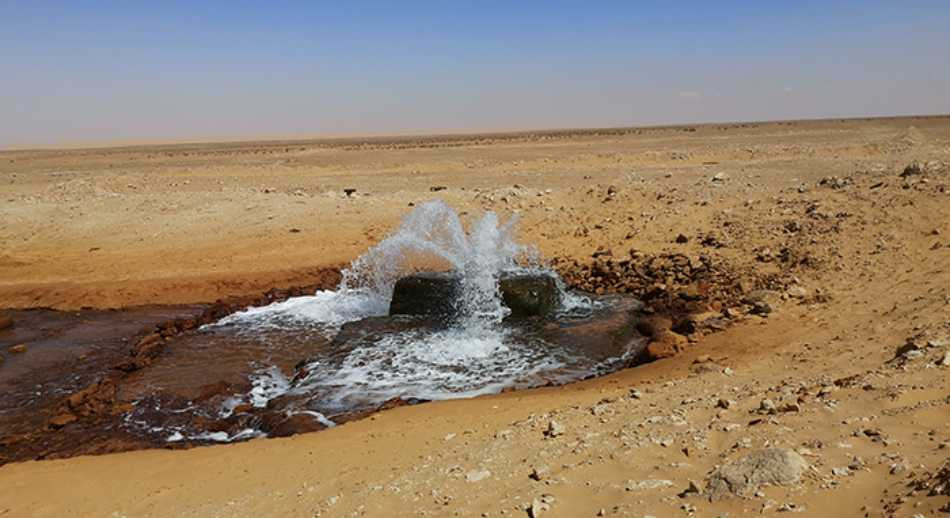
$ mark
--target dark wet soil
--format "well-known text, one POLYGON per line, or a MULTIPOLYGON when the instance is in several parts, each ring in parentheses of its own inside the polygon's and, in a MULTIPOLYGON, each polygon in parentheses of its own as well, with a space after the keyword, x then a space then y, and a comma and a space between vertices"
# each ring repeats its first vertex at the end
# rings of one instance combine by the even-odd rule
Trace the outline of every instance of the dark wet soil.
MULTIPOLYGON (((286 333, 245 335, 199 329, 200 325, 237 308, 203 305, 66 312, 47 310, 7 310, 15 325, 0 332, 0 464, 30 459, 55 458, 157 447, 180 448, 259 436, 281 436, 322 429, 326 424, 306 414, 314 408, 314 395, 280 397, 264 404, 253 405, 251 375, 273 368, 286 383, 306 375, 306 358, 332 358, 347 338, 391 330, 385 321, 348 324, 336 338, 314 330, 286 333), (26 346, 25 352, 9 352, 21 343, 26 346)), ((633 310, 629 307, 598 320, 532 321, 527 332, 556 345, 586 351, 592 358, 607 359, 638 338, 633 331, 633 310)), ((422 401, 396 398, 388 401, 372 401, 329 416, 341 424, 381 409, 422 401)), ((576 372, 551 372, 516 387, 556 384, 586 377, 576 372)), ((625 365, 608 365, 603 371, 615 370, 625 365)))
POLYGON ((63 399, 102 378, 112 365, 127 358, 137 335, 162 323, 173 319, 194 317, 204 310, 205 306, 166 306, 162 307, 143 307, 112 311, 100 310, 65 312, 41 309, 7 311, 15 325, 0 331, 0 354, 4 359, 0 365, 0 463, 31 458, 54 457, 113 450, 117 444, 134 448, 149 445, 117 428, 116 423, 95 419, 77 420, 61 430, 53 430, 48 422, 59 414, 63 399), (14 353, 10 350, 19 344, 27 347, 24 352, 14 353))

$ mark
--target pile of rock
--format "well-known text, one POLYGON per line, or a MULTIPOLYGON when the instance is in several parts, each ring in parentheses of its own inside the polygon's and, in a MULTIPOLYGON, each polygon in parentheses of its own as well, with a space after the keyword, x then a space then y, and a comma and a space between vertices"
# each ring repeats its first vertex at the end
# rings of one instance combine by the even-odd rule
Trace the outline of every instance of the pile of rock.
POLYGON ((575 260, 556 259, 553 264, 568 285, 573 288, 598 294, 619 293, 634 295, 655 311, 685 315, 709 310, 722 311, 730 307, 741 305, 744 297, 757 288, 782 288, 777 279, 756 275, 751 272, 741 272, 706 254, 695 256, 673 253, 650 255, 631 250, 627 258, 618 259, 612 254, 599 253, 590 263, 582 264, 575 260))

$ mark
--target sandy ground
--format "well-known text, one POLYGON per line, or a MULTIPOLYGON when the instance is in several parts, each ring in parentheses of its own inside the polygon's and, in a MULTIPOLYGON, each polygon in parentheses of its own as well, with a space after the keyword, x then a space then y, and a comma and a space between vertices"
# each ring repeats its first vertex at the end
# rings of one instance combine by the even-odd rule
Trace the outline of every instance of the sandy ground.
POLYGON ((414 204, 437 196, 470 216, 487 209, 521 217, 521 240, 536 243, 544 255, 587 261, 598 247, 620 257, 633 248, 648 253, 712 254, 737 268, 780 276, 792 287, 776 296, 770 316, 737 316, 727 330, 702 337, 679 356, 571 386, 399 408, 320 433, 184 451, 147 451, 0 466, 0 517, 41 516, 526 516, 533 500, 542 516, 714 516, 800 512, 806 516, 935 516, 950 498, 908 486, 935 474, 950 455, 950 304, 950 117, 856 121, 821 121, 519 135, 229 144, 0 153, 0 306, 73 308, 195 302, 307 282, 323 265, 344 264, 385 235, 414 204), (801 481, 711 502, 702 495, 677 496, 694 480, 701 490, 714 467, 767 445, 795 449, 811 464, 801 481), (925 164, 923 175, 898 176, 913 159, 925 164), (552 420, 564 433, 546 437, 552 420))

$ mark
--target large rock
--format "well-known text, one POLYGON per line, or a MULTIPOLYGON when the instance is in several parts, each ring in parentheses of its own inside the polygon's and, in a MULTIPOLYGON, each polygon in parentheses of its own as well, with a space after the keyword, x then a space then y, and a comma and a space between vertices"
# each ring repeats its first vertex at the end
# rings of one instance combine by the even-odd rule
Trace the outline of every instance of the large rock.
POLYGON ((517 274, 504 276, 500 280, 500 289, 503 302, 511 311, 510 316, 516 318, 547 315, 555 311, 560 304, 560 294, 554 277, 546 274, 517 274))
POLYGON ((389 311, 389 315, 414 315, 444 317, 452 315, 456 310, 459 298, 460 288, 459 278, 449 273, 433 272, 422 272, 401 278, 395 284, 389 311))
MULTIPOLYGON (((462 296, 460 278, 452 273, 430 272, 422 272, 399 279, 395 284, 389 314, 415 315, 435 317, 447 317, 455 314, 462 296)), ((560 303, 560 295, 555 278, 549 274, 503 274, 500 279, 499 286, 503 302, 511 311, 510 317, 517 318, 547 315, 556 310, 560 303)))
POLYGON ((744 495, 766 485, 790 485, 798 482, 803 472, 808 468, 808 463, 794 450, 778 448, 770 448, 753 451, 722 466, 709 475, 707 482, 707 492, 711 501, 734 495, 744 495))

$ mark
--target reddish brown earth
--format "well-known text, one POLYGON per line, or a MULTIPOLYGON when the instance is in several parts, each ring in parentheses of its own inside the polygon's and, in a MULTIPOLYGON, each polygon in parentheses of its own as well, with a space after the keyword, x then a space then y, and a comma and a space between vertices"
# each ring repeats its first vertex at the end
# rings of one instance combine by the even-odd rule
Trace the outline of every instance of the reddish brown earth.
MULTIPOLYGON (((950 117, 721 125, 520 135, 228 144, 0 153, 0 297, 8 308, 106 308, 158 304, 193 304, 320 282, 325 267, 343 265, 390 231, 412 204, 438 196, 470 217, 485 209, 521 216, 521 239, 538 245, 576 287, 638 294, 664 316, 641 326, 656 339, 650 350, 660 361, 573 385, 398 408, 319 433, 183 451, 143 451, 0 466, 0 516, 149 516, 526 515, 529 506, 547 516, 729 516, 799 510, 808 516, 931 516, 950 505, 941 482, 950 450, 950 357, 950 193, 950 117), (716 467, 768 446, 795 450, 809 465, 800 480, 710 502, 704 495, 681 494, 693 480, 702 492, 716 467)), ((26 338, 26 352, 13 353, 9 329, 1 331, 0 375, 46 349, 26 338)), ((89 418, 71 410, 48 424, 67 434, 89 418)), ((153 353, 154 342, 142 344, 143 362, 153 353)))

